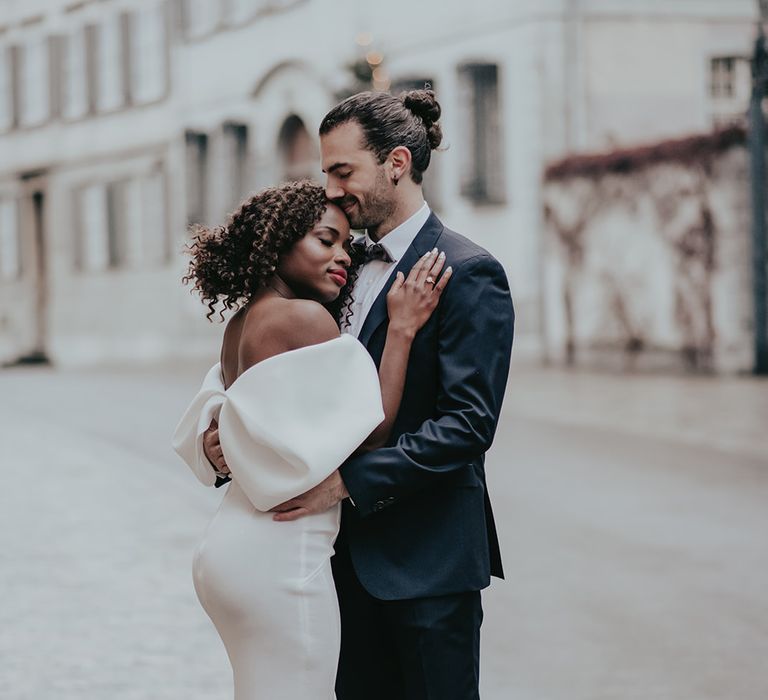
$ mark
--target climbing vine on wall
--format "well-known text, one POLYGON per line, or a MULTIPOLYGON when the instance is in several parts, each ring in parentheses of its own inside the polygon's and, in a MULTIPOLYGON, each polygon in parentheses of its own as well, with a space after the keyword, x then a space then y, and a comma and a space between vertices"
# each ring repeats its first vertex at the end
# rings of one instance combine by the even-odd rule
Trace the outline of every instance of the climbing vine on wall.
MULTIPOLYGON (((577 325, 575 296, 579 277, 584 274, 585 254, 590 228, 599 217, 618 207, 630 216, 636 212, 641 201, 650 201, 653 210, 655 225, 654 233, 660 237, 672 257, 675 273, 673 285, 675 322, 681 338, 680 351, 683 362, 692 369, 711 369, 717 332, 713 318, 713 279, 717 266, 718 229, 711 202, 713 164, 729 149, 745 146, 746 134, 742 128, 732 127, 709 135, 695 136, 607 154, 574 156, 549 166, 545 172, 544 220, 561 250, 565 262, 562 303, 565 326, 565 356, 569 363, 575 363, 577 348, 577 325), (558 204, 566 188, 573 207, 567 208, 567 215, 558 204)), ((633 317, 630 301, 633 294, 630 281, 607 270, 602 283, 615 326, 622 331, 621 349, 628 356, 636 355, 652 345, 645 336, 642 322, 633 317)))

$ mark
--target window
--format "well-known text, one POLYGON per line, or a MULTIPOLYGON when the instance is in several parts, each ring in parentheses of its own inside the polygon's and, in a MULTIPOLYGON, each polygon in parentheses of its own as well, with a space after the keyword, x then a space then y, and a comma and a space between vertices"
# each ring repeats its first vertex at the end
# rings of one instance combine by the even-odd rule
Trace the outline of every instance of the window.
POLYGON ((150 102, 160 99, 166 94, 168 85, 167 30, 163 6, 155 4, 138 10, 131 16, 130 29, 130 64, 131 83, 130 92, 133 103, 140 104, 150 102))
POLYGON ((144 259, 144 240, 145 234, 143 218, 142 185, 140 178, 131 178, 125 182, 124 191, 126 239, 126 258, 129 265, 133 267, 139 267, 144 259))
POLYGON ((76 253, 76 267, 83 271, 100 271, 108 268, 110 251, 109 247, 107 199, 104 184, 93 184, 76 191, 76 234, 77 238, 76 253))
POLYGON ((127 243, 128 233, 127 229, 126 192, 128 185, 128 181, 122 180, 108 183, 106 187, 107 235, 107 263, 109 268, 116 268, 123 267, 127 260, 127 243))
POLYGON ((20 230, 18 212, 18 205, 15 199, 0 200, 0 280, 12 280, 18 278, 22 273, 20 242, 20 230))
POLYGON ((64 77, 65 37, 60 35, 48 36, 51 81, 50 82, 50 112, 52 117, 58 118, 62 115, 62 111, 64 94, 64 77))
POLYGON ((718 57, 711 59, 710 74, 710 94, 713 98, 732 97, 735 91, 736 57, 718 57))
POLYGON ((9 47, 0 46, 0 132, 8 130, 14 126, 14 109, 11 48, 9 47))
POLYGON ((744 121, 750 98, 751 88, 751 73, 750 62, 746 57, 730 56, 722 56, 709 59, 709 81, 710 107, 714 126, 723 126, 730 123, 744 121))
POLYGON ((505 187, 503 173, 503 148, 498 80, 498 67, 494 64, 467 64, 459 68, 461 116, 463 137, 461 194, 475 203, 482 204, 504 203, 505 199, 505 187))
POLYGON ((88 111, 89 100, 88 95, 88 78, 86 54, 85 28, 79 28, 67 36, 65 42, 63 66, 63 96, 62 115, 66 118, 74 119, 84 116, 88 111))
POLYGON ((35 126, 43 123, 48 119, 50 112, 50 84, 48 42, 45 36, 41 35, 31 40, 24 46, 22 54, 21 107, 21 123, 25 126, 35 126))
POLYGON ((751 70, 750 61, 747 57, 739 56, 730 56, 728 57, 715 57, 710 60, 710 96, 715 100, 735 100, 744 103, 749 101, 751 90, 751 70))
POLYGON ((83 271, 101 271, 111 268, 122 268, 129 259, 129 232, 128 228, 130 221, 128 211, 129 200, 128 196, 129 180, 119 180, 106 183, 97 183, 75 190, 76 267, 83 271))
POLYGON ((170 261, 172 256, 170 231, 167 222, 166 197, 166 180, 164 170, 157 168, 143 177, 140 182, 143 218, 142 219, 142 240, 143 260, 146 264, 158 266, 170 261))
POLYGON ((206 201, 208 192, 207 183, 208 153, 208 138, 207 134, 191 131, 187 131, 185 135, 186 147, 186 189, 187 211, 187 224, 205 223, 207 215, 206 201))
POLYGON ((225 166, 228 174, 226 185, 226 191, 229 198, 227 205, 228 210, 238 205, 247 192, 248 186, 248 125, 231 122, 226 122, 223 126, 225 166))
POLYGON ((86 26, 84 32, 85 56, 85 64, 87 107, 88 113, 92 114, 96 113, 98 106, 98 67, 97 63, 98 51, 98 37, 99 29, 98 25, 91 24, 86 26))
POLYGON ((163 264, 171 258, 165 214, 165 184, 163 170, 158 170, 109 183, 106 188, 108 224, 107 228, 108 242, 108 264, 110 268, 137 267, 163 264))
POLYGON ((98 111, 105 111, 115 110, 123 105, 124 98, 123 77, 123 45, 120 18, 120 14, 111 14, 99 27, 97 46, 98 65, 97 78, 98 111))

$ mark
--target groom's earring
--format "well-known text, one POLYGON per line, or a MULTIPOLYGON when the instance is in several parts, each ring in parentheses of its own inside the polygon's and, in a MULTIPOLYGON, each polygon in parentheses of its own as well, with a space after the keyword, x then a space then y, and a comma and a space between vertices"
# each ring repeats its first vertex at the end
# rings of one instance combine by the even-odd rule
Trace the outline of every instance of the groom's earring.
POLYGON ((393 182, 394 186, 397 186, 399 181, 398 177, 393 177, 393 182))

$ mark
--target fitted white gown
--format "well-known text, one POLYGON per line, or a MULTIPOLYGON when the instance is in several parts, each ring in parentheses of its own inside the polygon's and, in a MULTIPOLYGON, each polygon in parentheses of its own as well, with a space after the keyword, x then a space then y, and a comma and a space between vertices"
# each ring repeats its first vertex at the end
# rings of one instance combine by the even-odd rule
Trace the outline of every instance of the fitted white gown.
POLYGON ((222 449, 233 479, 194 556, 193 577, 198 597, 222 638, 233 668, 235 700, 332 700, 340 640, 338 606, 329 562, 339 525, 340 507, 291 522, 274 522, 269 509, 317 485, 342 463, 384 418, 376 368, 364 347, 349 334, 340 338, 273 356, 249 368, 225 391, 218 363, 210 371, 174 433, 173 446, 203 484, 213 485, 216 478, 202 451, 202 436, 212 418, 218 418, 222 449))

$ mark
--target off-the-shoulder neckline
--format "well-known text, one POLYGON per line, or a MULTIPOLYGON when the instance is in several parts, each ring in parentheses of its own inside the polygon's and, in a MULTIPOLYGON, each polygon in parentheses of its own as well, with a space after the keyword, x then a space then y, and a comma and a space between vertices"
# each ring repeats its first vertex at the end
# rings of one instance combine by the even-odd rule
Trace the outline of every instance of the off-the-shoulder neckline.
MULTIPOLYGON (((244 371, 227 387, 223 390, 226 392, 233 388, 241 378, 250 373, 258 368, 262 368, 265 364, 283 359, 287 356, 299 353, 316 350, 320 348, 347 338, 360 345, 360 341, 356 338, 346 333, 341 333, 338 337, 325 341, 281 352, 261 360, 244 371)), ((219 370, 219 378, 222 386, 226 386, 225 385, 221 363, 217 363, 219 370)))

